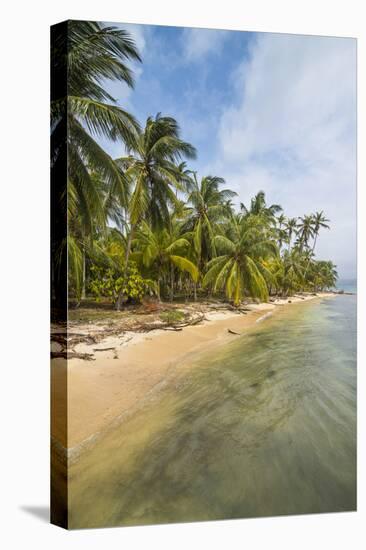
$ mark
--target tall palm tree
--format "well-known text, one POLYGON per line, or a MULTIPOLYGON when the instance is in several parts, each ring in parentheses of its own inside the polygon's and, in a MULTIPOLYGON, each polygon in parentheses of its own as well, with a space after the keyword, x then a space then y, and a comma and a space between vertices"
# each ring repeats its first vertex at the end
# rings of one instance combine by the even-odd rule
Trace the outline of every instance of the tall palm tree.
POLYGON ((186 218, 183 222, 182 227, 182 232, 191 232, 193 236, 193 244, 195 253, 200 270, 202 270, 204 264, 216 253, 215 249, 214 236, 220 222, 228 218, 231 211, 230 199, 237 194, 229 189, 219 189, 226 182, 223 178, 215 176, 204 176, 199 183, 195 172, 187 188, 188 190, 187 207, 185 211, 186 218))
POLYGON ((127 265, 135 229, 143 218, 147 219, 153 228, 161 228, 169 219, 169 205, 176 204, 177 200, 173 189, 181 189, 181 173, 176 164, 182 157, 195 158, 196 152, 194 147, 180 138, 180 129, 175 119, 158 113, 155 118, 149 116, 143 130, 139 132, 136 142, 130 149, 130 155, 116 159, 116 164, 125 172, 125 176, 131 181, 133 188, 128 208, 128 212, 130 224, 130 235, 126 252, 125 264, 127 265))
POLYGON ((279 251, 281 252, 282 246, 284 241, 286 241, 287 237, 287 233, 283 227, 286 221, 286 216, 282 213, 277 217, 277 221, 278 227, 276 228, 277 230, 277 234, 279 251))
POLYGON ((293 217, 294 218, 286 218, 285 225, 285 229, 287 233, 288 243, 288 249, 290 253, 291 251, 292 237, 294 233, 296 233, 298 223, 297 218, 293 217))
POLYGON ((234 218, 230 234, 226 236, 218 235, 214 237, 219 255, 208 263, 208 270, 203 281, 204 286, 212 285, 214 292, 224 289, 227 297, 235 306, 239 305, 245 293, 264 301, 268 300, 268 290, 266 278, 272 279, 272 275, 265 265, 265 259, 277 255, 277 247, 275 241, 267 238, 266 232, 263 232, 260 222, 253 216, 238 222, 234 218))
POLYGON ((313 216, 313 224, 314 240, 312 250, 313 254, 314 253, 318 235, 321 228, 331 229, 330 228, 330 226, 326 224, 328 223, 327 222, 331 221, 325 217, 323 211, 319 211, 321 212, 316 212, 313 216))
POLYGON ((78 203, 78 211, 83 223, 89 228, 93 223, 95 212, 101 210, 100 198, 90 175, 90 171, 97 171, 108 182, 111 193, 117 195, 122 203, 126 201, 126 181, 120 171, 111 158, 100 146, 94 138, 103 136, 113 141, 119 140, 129 146, 135 142, 138 124, 134 117, 117 105, 114 99, 102 86, 105 79, 122 81, 129 86, 133 86, 133 79, 131 71, 125 63, 129 60, 141 60, 133 40, 127 32, 115 27, 103 27, 100 23, 84 21, 69 21, 67 34, 58 36, 51 54, 54 71, 53 78, 56 83, 67 73, 67 88, 52 88, 51 106, 52 156, 53 166, 67 146, 68 162, 68 182, 69 192, 74 194, 78 203), (67 144, 63 140, 63 128, 67 123, 67 144))
POLYGON ((314 236, 314 221, 312 215, 305 215, 302 217, 300 217, 297 225, 298 231, 298 245, 301 252, 304 248, 308 248, 310 239, 314 236))
POLYGON ((309 256, 305 271, 304 277, 306 278, 307 273, 312 259, 315 255, 315 248, 320 228, 325 228, 329 229, 329 226, 325 223, 329 221, 329 220, 325 218, 322 211, 314 214, 310 216, 312 223, 312 237, 314 238, 313 245, 311 251, 311 256, 309 253, 309 256))
POLYGON ((155 271, 157 282, 158 295, 160 300, 161 285, 164 275, 169 278, 170 294, 170 300, 173 301, 174 297, 174 269, 187 272, 191 277, 193 281, 198 281, 198 268, 186 256, 190 246, 189 242, 186 238, 178 236, 176 228, 164 228, 153 231, 147 222, 143 221, 137 231, 136 238, 136 250, 133 254, 134 259, 139 259, 144 266, 155 271))
MULTIPOLYGON (((127 202, 127 181, 120 169, 96 141, 97 136, 103 136, 113 141, 119 140, 129 145, 134 143, 138 125, 134 117, 117 105, 114 99, 103 87, 104 80, 118 80, 133 87, 132 73, 125 62, 131 60, 141 60, 133 40, 126 31, 113 27, 106 27, 99 23, 83 21, 68 21, 67 32, 57 26, 53 28, 51 59, 52 73, 51 104, 51 180, 58 186, 58 174, 62 174, 66 165, 68 174, 67 194, 55 190, 58 200, 58 205, 66 221, 67 204, 79 219, 81 239, 91 236, 95 227, 106 224, 105 198, 101 194, 97 179, 102 179, 105 183, 110 197, 117 197, 121 205, 127 202), (92 177, 93 173, 98 174, 98 178, 92 177)), ((84 256, 82 263, 85 267, 85 245, 80 248, 80 238, 68 232, 69 259, 74 258, 69 264, 71 270, 80 268, 80 255, 84 256)), ((59 253, 64 257, 63 247, 68 246, 64 242, 58 245, 59 253)), ((74 274, 74 278, 79 281, 81 276, 74 274)))
POLYGON ((286 221, 286 216, 282 213, 277 217, 277 221, 279 228, 280 230, 285 223, 286 221))

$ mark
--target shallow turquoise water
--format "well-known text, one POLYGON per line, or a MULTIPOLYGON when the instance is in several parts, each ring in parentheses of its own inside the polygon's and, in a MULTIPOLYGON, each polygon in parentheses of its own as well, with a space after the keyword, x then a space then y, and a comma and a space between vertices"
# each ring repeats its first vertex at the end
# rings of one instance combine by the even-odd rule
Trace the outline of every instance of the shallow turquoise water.
POLYGON ((208 355, 193 368, 185 368, 183 374, 174 378, 160 394, 140 412, 107 434, 70 469, 69 497, 70 527, 83 527, 239 518, 275 515, 346 511, 356 509, 356 296, 339 296, 316 303, 296 305, 281 310, 215 354, 208 355))

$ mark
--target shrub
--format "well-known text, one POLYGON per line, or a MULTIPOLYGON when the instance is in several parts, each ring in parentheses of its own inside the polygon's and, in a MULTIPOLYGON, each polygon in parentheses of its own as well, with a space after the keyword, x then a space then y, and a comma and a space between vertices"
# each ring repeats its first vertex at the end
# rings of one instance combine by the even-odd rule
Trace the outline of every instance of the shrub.
POLYGON ((179 310, 169 310, 171 311, 164 312, 160 314, 160 318, 161 320, 170 324, 179 322, 184 320, 185 318, 185 313, 179 310))
POLYGON ((155 284, 152 280, 143 278, 139 272, 135 263, 131 262, 128 268, 126 277, 123 276, 113 268, 108 268, 96 266, 91 266, 91 277, 89 283, 89 290, 98 300, 102 297, 109 297, 115 302, 122 290, 126 302, 141 302, 142 298, 148 294, 155 294, 155 284))

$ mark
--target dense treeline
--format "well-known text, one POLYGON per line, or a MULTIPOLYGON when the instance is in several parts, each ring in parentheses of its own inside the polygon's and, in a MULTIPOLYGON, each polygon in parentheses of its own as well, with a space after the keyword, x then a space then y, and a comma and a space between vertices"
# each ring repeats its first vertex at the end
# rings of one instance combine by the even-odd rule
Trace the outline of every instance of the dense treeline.
MULTIPOLYGON (((177 298, 196 299, 201 296, 223 296, 237 306, 245 296, 267 301, 269 294, 287 295, 300 290, 315 291, 332 288, 336 284, 337 274, 333 262, 315 260, 316 243, 321 230, 329 228, 323 211, 297 218, 287 218, 279 205, 267 205, 264 192, 259 191, 249 204, 234 208, 236 193, 227 188, 225 180, 214 175, 199 176, 189 169, 188 161, 196 157, 196 148, 183 140, 178 123, 173 118, 159 114, 151 117, 141 126, 134 116, 119 107, 103 86, 104 80, 120 80, 133 88, 133 75, 125 62, 142 60, 128 32, 112 27, 105 27, 97 23, 72 21, 69 25, 67 49, 68 76, 68 96, 52 101, 53 164, 58 157, 57 132, 63 121, 67 120, 68 181, 67 198, 68 230, 67 242, 58 253, 62 255, 67 244, 69 288, 69 296, 78 303, 88 294, 98 297, 107 296, 120 308, 127 302, 140 300, 147 295, 155 295, 160 299, 173 300, 177 298), (113 160, 97 143, 98 135, 121 143, 121 157, 113 160)), ((61 56, 55 47, 54 56, 61 56)))

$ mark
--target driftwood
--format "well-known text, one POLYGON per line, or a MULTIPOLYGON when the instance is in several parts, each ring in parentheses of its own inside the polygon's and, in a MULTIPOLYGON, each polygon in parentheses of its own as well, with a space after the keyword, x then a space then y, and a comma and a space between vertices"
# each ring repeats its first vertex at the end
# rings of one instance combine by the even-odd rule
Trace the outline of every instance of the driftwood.
POLYGON ((213 311, 221 311, 223 310, 228 311, 233 311, 239 314, 247 314, 248 311, 251 311, 250 308, 242 307, 236 307, 229 304, 224 304, 222 305, 211 305, 210 304, 209 309, 213 311))
MULTIPOLYGON (((141 332, 146 333, 154 330, 181 331, 188 326, 194 326, 199 324, 206 319, 205 314, 201 312, 198 315, 197 313, 183 322, 170 323, 162 321, 153 323, 137 323, 127 326, 116 325, 111 328, 105 328, 101 331, 95 332, 92 334, 54 332, 51 336, 51 341, 58 343, 63 348, 59 351, 51 351, 51 358, 62 358, 69 359, 76 358, 90 361, 95 360, 94 353, 83 353, 77 352, 73 349, 78 343, 93 344, 97 344, 103 340, 106 336, 123 334, 127 330, 133 332, 141 332)), ((116 347, 99 348, 94 347, 92 352, 115 351, 114 359, 118 357, 116 347)))
POLYGON ((93 356, 93 354, 87 353, 80 353, 72 351, 61 351, 59 352, 51 352, 51 358, 60 358, 71 359, 76 358, 91 361, 96 359, 93 356))
POLYGON ((228 333, 235 335, 239 335, 241 334, 230 329, 226 329, 228 330, 228 333))
POLYGON ((135 325, 131 330, 138 332, 149 332, 153 330, 161 330, 180 331, 184 328, 188 326, 194 326, 200 323, 204 320, 206 315, 202 314, 198 316, 193 318, 192 318, 185 322, 181 323, 169 323, 165 322, 157 323, 144 323, 139 325, 135 325))
MULTIPOLYGON (((51 335, 51 341, 56 342, 65 347, 69 347, 73 348, 76 345, 80 343, 94 344, 98 343, 97 337, 89 334, 85 334, 75 333, 69 334, 55 333, 51 335)), ((105 334, 104 332, 103 338, 105 334)))

